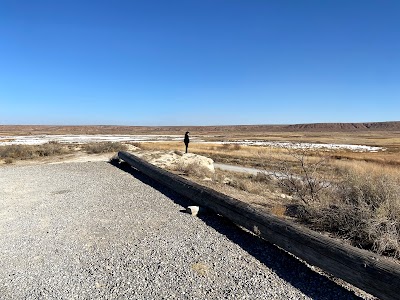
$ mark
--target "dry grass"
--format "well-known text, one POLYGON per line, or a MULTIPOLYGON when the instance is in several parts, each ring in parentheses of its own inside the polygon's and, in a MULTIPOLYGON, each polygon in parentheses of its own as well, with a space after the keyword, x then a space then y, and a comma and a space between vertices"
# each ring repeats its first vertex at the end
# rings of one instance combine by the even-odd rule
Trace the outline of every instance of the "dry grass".
MULTIPOLYGON (((193 142, 189 146, 189 152, 209 157, 216 161, 221 163, 234 164, 245 166, 258 168, 273 169, 279 167, 280 162, 284 161, 288 163, 296 161, 290 153, 285 149, 269 147, 243 146, 235 144, 234 145, 222 144, 206 144, 193 142)), ((315 162, 319 160, 321 156, 325 156, 330 162, 326 164, 327 172, 332 172, 337 161, 344 162, 353 161, 377 163, 382 165, 395 166, 400 166, 400 149, 388 145, 390 150, 382 152, 355 152, 343 150, 328 151, 312 150, 307 151, 306 156, 310 162, 315 162)), ((184 150, 184 146, 182 142, 158 142, 156 143, 148 142, 136 143, 134 145, 144 150, 160 150, 164 151, 175 150, 184 150)), ((298 173, 298 169, 294 163, 292 166, 294 173, 298 173)))
MULTIPOLYGON (((327 163, 313 175, 326 178, 334 183, 331 188, 325 190, 313 201, 308 204, 301 204, 297 198, 279 197, 285 192, 276 180, 264 175, 251 175, 217 171, 213 177, 194 166, 181 166, 181 171, 200 183, 210 186, 241 200, 258 205, 262 209, 267 209, 272 213, 280 217, 294 216, 312 228, 330 233, 335 236, 345 239, 356 246, 372 250, 382 254, 400 257, 400 173, 400 132, 277 132, 250 132, 230 131, 220 132, 220 136, 206 137, 204 139, 217 141, 232 139, 268 139, 272 141, 287 141, 300 142, 357 144, 387 147, 388 151, 375 153, 357 153, 349 151, 308 151, 305 155, 308 163, 316 163, 324 155, 327 163), (203 181, 203 177, 210 177, 213 181, 203 181)), ((207 156, 218 162, 267 169, 279 170, 282 161, 286 162, 289 171, 295 174, 301 174, 301 170, 293 157, 287 150, 265 147, 212 144, 203 144, 191 142, 189 146, 189 152, 207 156)), ((11 163, 14 159, 24 159, 52 155, 58 151, 72 151, 69 149, 57 150, 59 145, 48 145, 43 149, 32 149, 39 146, 20 146, 8 148, 0 148, 0 157, 11 163)), ((183 141, 176 142, 134 143, 143 150, 184 151, 183 141)), ((122 149, 119 145, 98 145, 82 146, 88 153, 115 152, 122 149)), ((193 135, 195 130, 190 130, 193 135)))
POLYGON ((311 157, 307 157, 305 152, 290 154, 298 160, 294 163, 301 167, 293 168, 293 162, 282 162, 279 171, 283 172, 284 176, 277 177, 278 183, 283 189, 297 200, 301 200, 302 208, 295 216, 304 223, 316 230, 328 232, 336 236, 347 240, 355 246, 374 251, 378 253, 400 258, 400 169, 392 164, 373 163, 359 160, 339 161, 326 160, 320 156, 321 163, 314 161, 318 157, 313 153, 311 157), (300 168, 299 176, 292 176, 291 172, 298 172, 300 168))
POLYGON ((15 161, 11 158, 8 157, 4 159, 4 162, 7 164, 11 164, 15 161))
POLYGON ((395 169, 387 172, 387 167, 369 166, 365 163, 364 167, 359 165, 344 169, 342 180, 331 192, 329 201, 313 203, 307 208, 308 214, 303 215, 303 220, 315 229, 329 232, 337 236, 348 240, 354 245, 362 248, 369 249, 381 254, 389 255, 400 258, 400 177, 395 169))
POLYGON ((21 160, 32 159, 40 157, 46 157, 65 154, 71 151, 69 148, 64 145, 60 144, 56 142, 52 142, 41 145, 14 145, 4 146, 0 147, 0 158, 4 159, 6 163, 12 163, 13 160, 17 159, 21 160))
POLYGON ((208 178, 212 176, 212 174, 210 170, 200 164, 195 162, 187 163, 180 162, 174 170, 183 173, 187 175, 195 176, 201 178, 208 178))
POLYGON ((356 153, 348 151, 338 151, 334 153, 330 154, 330 157, 334 160, 349 161, 354 161, 367 162, 376 163, 382 165, 394 166, 399 167, 400 165, 400 154, 399 156, 400 151, 396 149, 392 148, 391 150, 387 151, 380 152, 374 153, 369 152, 361 153, 356 153))
POLYGON ((283 218, 285 217, 286 211, 287 209, 285 205, 280 204, 276 204, 273 206, 272 207, 270 212, 274 215, 278 217, 283 218))
POLYGON ((264 197, 271 197, 271 192, 275 187, 274 180, 260 173, 260 174, 255 175, 243 173, 239 173, 223 171, 217 171, 212 178, 215 183, 220 183, 228 185, 237 189, 251 194, 258 195, 264 197))
MULTIPOLYGON (((314 150, 303 153, 307 165, 317 164, 324 157, 324 163, 319 170, 312 175, 324 180, 329 180, 333 182, 331 187, 318 191, 317 197, 308 203, 301 204, 295 194, 290 194, 295 198, 279 198, 280 193, 288 194, 287 190, 283 189, 279 182, 261 173, 256 176, 247 174, 218 172, 212 177, 214 186, 218 189, 222 185, 228 186, 238 191, 258 196, 257 200, 252 203, 268 208, 272 214, 282 217, 288 214, 288 208, 297 207, 295 212, 290 214, 308 226, 316 230, 328 232, 335 236, 348 240, 353 245, 382 254, 400 258, 400 171, 396 162, 398 159, 394 152, 368 153, 353 153, 349 151, 323 152, 314 150), (341 155, 339 159, 334 155, 341 155)), ((299 162, 288 150, 263 147, 239 146, 212 144, 197 144, 193 143, 189 149, 191 152, 208 156, 220 162, 237 163, 255 167, 278 170, 283 160, 286 164, 287 170, 296 174, 302 174, 299 162)), ((139 146, 143 149, 171 150, 179 148, 181 143, 143 143, 139 146)), ((188 171, 190 175, 197 176, 195 171, 188 171)), ((230 191, 231 195, 235 197, 234 192, 230 191)), ((204 173, 199 176, 204 178, 204 173)))
POLYGON ((204 180, 204 177, 190 176, 190 180, 202 185, 206 186, 244 202, 255 205, 260 209, 269 211, 275 205, 282 204, 281 192, 280 192, 279 188, 271 184, 255 182, 256 175, 253 175, 233 172, 216 169, 215 174, 210 178, 213 180, 204 180))
POLYGON ((217 171, 213 178, 213 182, 207 185, 221 191, 221 184, 238 190, 238 194, 231 190, 222 190, 225 193, 249 203, 255 204, 266 209, 271 213, 282 218, 290 216, 295 218, 307 226, 317 231, 328 232, 334 236, 349 241, 352 245, 381 254, 400 258, 400 177, 394 168, 384 167, 357 162, 353 169, 349 166, 341 167, 341 181, 322 191, 316 201, 311 201, 307 204, 301 203, 298 198, 287 196, 277 181, 261 174, 257 176, 247 174, 217 171), (247 195, 254 195, 252 201, 247 195))
POLYGON ((47 157, 60 156, 83 150, 90 154, 105 153, 112 152, 116 152, 120 150, 127 150, 127 146, 123 144, 119 143, 106 142, 102 143, 92 143, 80 145, 80 148, 75 145, 62 144, 57 142, 50 142, 42 145, 14 145, 0 146, 0 159, 3 159, 6 164, 10 164, 17 160, 29 160, 47 157))
POLYGON ((90 143, 82 145, 82 149, 88 153, 91 154, 107 153, 112 152, 125 151, 129 148, 127 146, 121 143, 117 142, 100 142, 98 143, 90 143))
MULTIPOLYGON (((284 149, 279 149, 263 147, 246 146, 223 144, 208 144, 191 142, 189 146, 189 152, 209 157, 216 161, 223 163, 237 164, 245 166, 258 167, 267 167, 269 162, 266 159, 272 156, 276 159, 291 159, 284 149)), ((184 144, 181 142, 144 142, 142 143, 134 143, 134 146, 136 146, 143 150, 158 150, 163 151, 180 150, 184 150, 184 144)))
MULTIPOLYGON (((294 142, 325 143, 348 144, 356 144, 374 146, 379 146, 391 148, 400 148, 400 132, 392 131, 376 131, 332 132, 325 131, 313 132, 309 132, 266 132, 252 135, 246 134, 245 139, 267 139, 273 141, 289 141, 294 142)), ((244 135, 238 134, 238 139, 242 139, 244 135)))

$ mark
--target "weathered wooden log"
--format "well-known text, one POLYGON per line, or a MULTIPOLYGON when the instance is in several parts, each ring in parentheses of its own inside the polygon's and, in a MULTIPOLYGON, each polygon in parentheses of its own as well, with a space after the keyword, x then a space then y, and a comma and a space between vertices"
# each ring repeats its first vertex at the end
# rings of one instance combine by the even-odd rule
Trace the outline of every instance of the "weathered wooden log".
POLYGON ((255 234, 289 252, 310 264, 316 266, 333 275, 371 294, 384 300, 395 299, 400 299, 400 265, 373 253, 347 245, 331 238, 327 237, 289 221, 278 218, 265 212, 261 212, 257 208, 233 198, 192 182, 155 166, 127 152, 119 152, 118 157, 142 173, 195 202, 202 207, 206 207, 223 216, 237 224, 255 233, 255 234))

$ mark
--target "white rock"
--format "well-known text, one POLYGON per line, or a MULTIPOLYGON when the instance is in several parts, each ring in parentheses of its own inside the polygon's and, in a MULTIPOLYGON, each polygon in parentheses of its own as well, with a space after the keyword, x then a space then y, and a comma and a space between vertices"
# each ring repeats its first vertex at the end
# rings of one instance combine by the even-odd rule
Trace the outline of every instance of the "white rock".
POLYGON ((198 216, 197 215, 199 211, 199 206, 188 206, 187 208, 187 212, 194 216, 198 216))
POLYGON ((196 165, 200 168, 204 168, 208 170, 209 172, 214 173, 215 173, 214 165, 214 161, 211 159, 207 157, 191 153, 186 153, 180 157, 178 163, 182 168, 186 168, 189 165, 196 165))
POLYGON ((150 163, 162 168, 170 168, 176 166, 180 156, 173 151, 163 152, 165 151, 147 151, 143 152, 140 152, 134 154, 143 159, 146 160, 150 163))
POLYGON ((226 177, 223 179, 223 183, 226 184, 230 185, 232 183, 232 179, 228 177, 226 177))

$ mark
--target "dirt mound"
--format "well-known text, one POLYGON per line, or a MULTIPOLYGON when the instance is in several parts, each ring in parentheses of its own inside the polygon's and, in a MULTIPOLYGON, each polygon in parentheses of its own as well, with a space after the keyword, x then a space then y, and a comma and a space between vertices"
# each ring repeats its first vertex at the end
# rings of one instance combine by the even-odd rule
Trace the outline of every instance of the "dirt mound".
POLYGON ((207 157, 191 153, 185 153, 177 151, 139 151, 134 154, 159 167, 168 169, 173 170, 178 170, 186 172, 204 171, 204 173, 209 173, 211 174, 215 172, 214 168, 214 164, 213 160, 207 157))
POLYGON ((214 161, 211 159, 207 157, 191 153, 187 153, 182 155, 182 156, 178 162, 179 168, 185 170, 189 168, 197 168, 204 169, 209 173, 213 173, 215 172, 214 165, 214 161))

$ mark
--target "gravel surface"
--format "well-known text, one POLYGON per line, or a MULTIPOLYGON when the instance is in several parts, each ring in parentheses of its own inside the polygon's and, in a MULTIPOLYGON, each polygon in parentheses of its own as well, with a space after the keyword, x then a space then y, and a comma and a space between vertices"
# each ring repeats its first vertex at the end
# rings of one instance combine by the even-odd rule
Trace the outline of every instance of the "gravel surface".
POLYGON ((211 214, 197 218, 183 212, 184 207, 191 203, 156 185, 147 185, 152 182, 133 171, 129 172, 105 162, 90 162, 27 166, 8 166, 0 168, 0 299, 358 299, 355 295, 308 268, 304 264, 273 246, 238 228, 221 217, 211 214))

